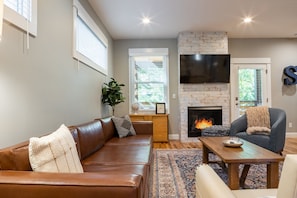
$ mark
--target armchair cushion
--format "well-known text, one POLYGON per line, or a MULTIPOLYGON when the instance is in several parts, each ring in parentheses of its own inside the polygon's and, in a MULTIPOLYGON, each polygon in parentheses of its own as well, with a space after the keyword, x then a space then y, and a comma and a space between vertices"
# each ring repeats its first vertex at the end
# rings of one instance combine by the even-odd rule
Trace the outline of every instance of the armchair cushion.
POLYGON ((78 155, 74 140, 68 128, 64 124, 58 130, 54 132, 49 135, 38 138, 36 137, 30 138, 29 147, 29 158, 31 166, 34 171, 43 172, 52 172, 75 173, 82 173, 83 171, 78 155))

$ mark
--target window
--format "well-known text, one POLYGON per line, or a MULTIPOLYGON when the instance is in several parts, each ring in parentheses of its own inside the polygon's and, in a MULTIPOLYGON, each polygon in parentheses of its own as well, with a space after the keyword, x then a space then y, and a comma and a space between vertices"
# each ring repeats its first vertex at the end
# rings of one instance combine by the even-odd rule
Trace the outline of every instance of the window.
POLYGON ((73 12, 73 19, 74 23, 73 28, 73 57, 80 61, 84 62, 84 63, 102 73, 107 75, 107 52, 108 42, 106 38, 102 32, 91 18, 83 8, 77 0, 72 1, 74 5, 73 12))
POLYGON ((238 71, 239 85, 239 93, 240 107, 241 105, 243 109, 244 107, 244 113, 246 108, 252 106, 258 106, 262 105, 262 97, 263 99, 262 92, 263 94, 262 87, 262 70, 260 69, 241 69, 238 71))
POLYGON ((27 32, 27 31, 31 34, 35 36, 37 36, 37 0, 4 0, 4 19, 18 27, 27 32))
POLYGON ((145 49, 129 49, 130 63, 130 106, 135 103, 139 103, 139 111, 146 112, 155 112, 155 104, 162 102, 166 103, 166 108, 168 113, 169 102, 168 99, 168 81, 169 83, 168 74, 168 49, 162 48, 147 48, 145 49))

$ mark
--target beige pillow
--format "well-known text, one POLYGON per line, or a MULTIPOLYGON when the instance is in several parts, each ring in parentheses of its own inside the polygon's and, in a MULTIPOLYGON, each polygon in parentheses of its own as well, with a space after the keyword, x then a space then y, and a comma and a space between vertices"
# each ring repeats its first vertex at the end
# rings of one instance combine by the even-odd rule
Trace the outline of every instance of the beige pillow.
POLYGON ((61 125, 59 129, 49 135, 45 136, 39 138, 35 137, 30 138, 29 145, 29 158, 31 166, 34 171, 41 172, 52 172, 75 173, 82 173, 83 169, 79 159, 78 154, 74 140, 69 129, 65 125, 61 125))
POLYGON ((269 111, 268 107, 264 106, 258 106, 256 107, 251 107, 246 110, 247 122, 248 125, 247 130, 246 132, 251 135, 252 134, 264 134, 269 135, 271 131, 270 124, 270 118, 269 111))

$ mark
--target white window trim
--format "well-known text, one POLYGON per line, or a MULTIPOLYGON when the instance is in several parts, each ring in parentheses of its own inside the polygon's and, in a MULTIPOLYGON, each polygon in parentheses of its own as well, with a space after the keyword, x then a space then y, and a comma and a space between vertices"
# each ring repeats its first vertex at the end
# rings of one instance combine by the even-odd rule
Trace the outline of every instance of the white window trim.
POLYGON ((4 20, 9 22, 26 32, 28 31, 30 34, 36 37, 37 35, 37 0, 32 0, 32 8, 31 12, 32 16, 31 21, 29 21, 18 13, 10 8, 4 5, 4 17, 3 15, 4 20))
POLYGON ((108 53, 108 40, 103 33, 99 28, 97 25, 85 10, 78 0, 73 0, 73 57, 79 61, 83 62, 84 63, 98 71, 105 75, 108 75, 108 55, 107 53, 106 56, 107 60, 106 61, 106 68, 103 67, 97 64, 76 50, 77 49, 76 42, 76 36, 77 38, 76 31, 76 19, 78 15, 88 26, 96 35, 99 39, 106 47, 106 52, 108 53))
POLYGON ((3 0, 0 0, 0 42, 2 38, 2 33, 3 19, 3 8, 4 7, 3 3, 4 5, 3 0))
MULTIPOLYGON (((167 73, 166 80, 166 97, 165 101, 166 105, 166 113, 168 114, 170 113, 170 109, 169 90, 169 52, 168 48, 130 48, 129 51, 129 93, 133 93, 134 89, 133 88, 134 84, 134 80, 131 77, 134 69, 130 67, 131 61, 131 57, 134 56, 167 56, 166 63, 166 75, 167 73)), ((133 97, 132 94, 129 94, 129 110, 131 114, 132 112, 133 97)), ((155 111, 147 110, 139 110, 140 113, 155 113, 155 111)))

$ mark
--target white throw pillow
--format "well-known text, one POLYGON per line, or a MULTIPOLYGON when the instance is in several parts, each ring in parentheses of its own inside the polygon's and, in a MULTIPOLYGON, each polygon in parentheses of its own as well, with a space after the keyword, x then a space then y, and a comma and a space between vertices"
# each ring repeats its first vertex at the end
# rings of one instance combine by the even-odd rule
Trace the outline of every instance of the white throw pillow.
POLYGON ((29 145, 29 158, 31 166, 33 171, 42 172, 52 172, 75 173, 83 173, 83 169, 81 164, 79 158, 75 143, 70 131, 65 125, 61 125, 58 130, 48 135, 39 138, 35 137, 30 138, 29 145))

